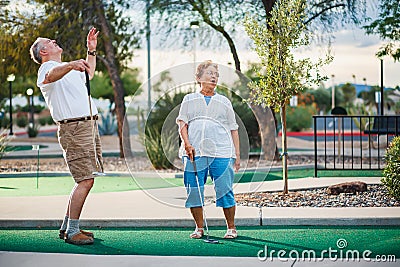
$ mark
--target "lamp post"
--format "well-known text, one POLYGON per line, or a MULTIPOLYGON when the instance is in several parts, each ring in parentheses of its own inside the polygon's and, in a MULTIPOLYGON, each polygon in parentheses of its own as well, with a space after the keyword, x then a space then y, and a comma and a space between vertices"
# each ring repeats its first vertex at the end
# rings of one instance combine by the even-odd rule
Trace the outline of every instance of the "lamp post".
POLYGON ((335 88, 334 79, 335 75, 333 74, 331 75, 332 81, 332 111, 335 107, 335 88))
POLYGON ((148 96, 148 111, 150 114, 151 104, 151 58, 150 54, 151 44, 150 39, 151 35, 150 24, 150 0, 147 0, 146 5, 146 30, 147 50, 147 65, 148 63, 147 70, 147 80, 148 86, 147 84, 148 96))
POLYGON ((381 77, 380 96, 380 115, 384 116, 384 83, 383 79, 384 77, 384 73, 383 66, 384 68, 384 63, 382 58, 380 58, 380 65, 381 77))
POLYGON ((13 127, 12 110, 12 83, 15 79, 15 75, 14 74, 10 74, 7 78, 7 80, 9 83, 9 108, 10 124, 10 128, 9 135, 13 135, 13 127))
POLYGON ((193 31, 193 57, 194 67, 194 71, 196 71, 196 29, 200 28, 199 27, 199 21, 194 21, 190 22, 190 27, 193 31))
POLYGON ((28 88, 26 92, 28 96, 30 111, 30 127, 33 128, 34 128, 34 107, 33 96, 33 92, 34 92, 32 88, 28 88))

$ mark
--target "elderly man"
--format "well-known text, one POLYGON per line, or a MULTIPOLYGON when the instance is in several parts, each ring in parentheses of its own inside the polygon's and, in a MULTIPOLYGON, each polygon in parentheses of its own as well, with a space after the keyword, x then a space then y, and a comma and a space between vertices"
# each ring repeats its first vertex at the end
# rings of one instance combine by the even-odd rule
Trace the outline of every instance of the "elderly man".
POLYGON ((51 116, 58 126, 58 138, 66 162, 76 184, 72 190, 67 207, 66 214, 60 229, 59 237, 69 243, 80 245, 93 244, 94 240, 93 234, 79 229, 79 219, 85 201, 94 183, 94 177, 100 166, 102 172, 101 146, 97 128, 92 127, 93 120, 97 120, 97 110, 90 96, 88 101, 87 90, 85 84, 85 71, 89 74, 90 80, 94 76, 96 65, 96 51, 98 32, 96 28, 92 28, 87 35, 87 55, 86 60, 82 59, 68 62, 62 62, 62 54, 63 50, 54 40, 40 37, 34 42, 30 49, 30 53, 33 60, 40 65, 38 72, 37 86, 39 87, 50 110, 51 116), (91 102, 93 118, 90 115, 89 100, 91 102))

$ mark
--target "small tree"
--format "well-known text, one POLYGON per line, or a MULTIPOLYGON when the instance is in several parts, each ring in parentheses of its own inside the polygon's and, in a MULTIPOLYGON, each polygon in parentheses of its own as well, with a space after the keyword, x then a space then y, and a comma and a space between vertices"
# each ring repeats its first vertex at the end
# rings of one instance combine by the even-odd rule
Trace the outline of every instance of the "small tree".
POLYGON ((286 122, 286 105, 292 96, 297 94, 312 84, 319 84, 324 77, 320 76, 318 68, 331 60, 331 56, 314 64, 309 58, 298 60, 294 60, 293 50, 299 47, 309 44, 309 33, 306 28, 304 21, 306 6, 306 1, 302 0, 278 0, 276 4, 271 12, 271 16, 266 24, 261 24, 254 18, 247 17, 244 23, 246 31, 249 36, 254 42, 255 46, 255 50, 260 58, 263 70, 258 69, 259 80, 250 83, 251 93, 250 100, 255 104, 268 106, 272 108, 277 112, 280 110, 282 127, 282 148, 283 178, 284 184, 283 193, 288 194, 287 159, 286 122))

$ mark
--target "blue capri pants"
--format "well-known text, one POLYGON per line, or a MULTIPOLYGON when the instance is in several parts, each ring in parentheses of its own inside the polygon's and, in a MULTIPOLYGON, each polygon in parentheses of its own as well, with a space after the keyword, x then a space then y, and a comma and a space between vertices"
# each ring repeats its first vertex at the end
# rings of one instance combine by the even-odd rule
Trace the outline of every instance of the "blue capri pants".
POLYGON ((196 157, 195 156, 195 161, 197 169, 198 181, 200 190, 200 195, 194 171, 193 164, 186 155, 183 159, 184 167, 184 182, 187 193, 187 197, 185 205, 186 208, 197 207, 201 207, 204 202, 204 186, 207 180, 208 175, 210 175, 213 182, 216 195, 216 207, 230 208, 236 205, 233 190, 234 173, 233 166, 235 159, 231 158, 196 157), (202 202, 199 200, 201 195, 202 202))

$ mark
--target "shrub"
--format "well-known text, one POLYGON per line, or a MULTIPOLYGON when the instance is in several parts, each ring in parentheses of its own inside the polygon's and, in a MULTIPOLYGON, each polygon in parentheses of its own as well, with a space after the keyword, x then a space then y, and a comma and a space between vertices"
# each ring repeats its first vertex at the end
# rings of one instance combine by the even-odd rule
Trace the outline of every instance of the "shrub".
POLYGON ((312 125, 312 116, 315 112, 315 109, 311 106, 299 106, 297 107, 292 107, 287 109, 287 126, 288 130, 298 132, 302 130, 310 128, 312 125))
POLYGON ((155 127, 147 128, 144 139, 147 154, 154 168, 159 169, 168 169, 174 166, 172 161, 176 158, 178 149, 177 149, 179 141, 178 142, 179 137, 177 131, 171 132, 168 134, 161 134, 155 127))
POLYGON ((179 107, 186 93, 178 92, 172 95, 165 95, 157 101, 146 122, 144 126, 144 135, 142 138, 148 156, 155 169, 167 169, 172 167, 174 159, 178 157, 179 139, 178 129, 175 120, 179 112, 179 107))
POLYGON ((30 126, 29 125, 27 130, 29 138, 32 138, 37 136, 39 132, 39 127, 37 123, 32 127, 30 126))
POLYGON ((101 126, 99 123, 98 127, 100 135, 112 135, 116 133, 117 131, 117 126, 115 122, 115 117, 113 117, 111 113, 108 113, 105 117, 102 113, 101 116, 102 121, 101 126))
POLYGON ((25 128, 27 126, 28 122, 28 118, 26 116, 22 115, 22 116, 17 117, 16 122, 17 126, 21 128, 25 128))
POLYGON ((41 126, 45 126, 47 123, 47 117, 42 117, 38 119, 38 121, 41 126))
POLYGON ((384 177, 380 180, 386 187, 390 195, 391 195, 398 200, 400 200, 400 136, 395 136, 392 140, 387 150, 385 155, 386 165, 383 172, 384 177))
POLYGON ((48 116, 47 119, 47 124, 50 125, 51 125, 55 124, 53 118, 50 116, 48 116))
POLYGON ((4 155, 7 151, 7 147, 11 137, 6 134, 6 130, 2 130, 4 131, 0 132, 0 161, 4 155))
POLYGON ((8 128, 10 125, 10 121, 8 117, 4 116, 1 120, 0 118, 0 128, 8 128))

